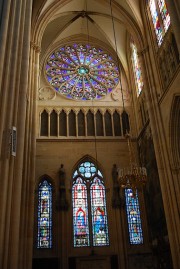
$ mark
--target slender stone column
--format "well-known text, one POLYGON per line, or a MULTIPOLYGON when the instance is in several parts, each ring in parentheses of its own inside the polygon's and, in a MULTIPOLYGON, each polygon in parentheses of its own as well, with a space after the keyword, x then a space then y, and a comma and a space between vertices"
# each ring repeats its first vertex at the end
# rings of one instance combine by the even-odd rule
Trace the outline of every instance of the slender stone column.
POLYGON ((25 132, 26 100, 28 77, 29 56, 30 38, 32 0, 7 1, 2 4, 3 9, 2 22, 0 32, 0 37, 2 38, 1 47, 2 47, 1 56, 4 61, 0 70, 1 92, 1 111, 0 115, 1 129, 0 143, 4 146, 4 141, 2 139, 2 134, 5 133, 6 142, 5 146, 1 152, 1 157, 0 161, 1 169, 1 176, 2 180, 1 185, 0 210, 1 217, 0 228, 0 268, 5 269, 21 269, 18 265, 19 256, 24 254, 19 252, 19 246, 20 238, 19 234, 21 227, 21 206, 23 161, 24 153, 24 136, 25 132), (10 154, 9 136, 10 132, 3 132, 12 129, 12 125, 17 127, 17 144, 16 157, 12 157, 10 154))
POLYGON ((35 175, 35 163, 36 141, 36 117, 37 95, 37 91, 39 87, 38 83, 39 71, 39 56, 40 48, 31 41, 30 65, 29 72, 29 83, 27 96, 28 100, 27 108, 26 113, 26 123, 25 144, 24 167, 24 171, 23 176, 24 180, 22 186, 22 209, 21 214, 22 228, 20 232, 21 236, 20 245, 20 253, 24 253, 19 257, 19 268, 23 268, 32 269, 33 234, 34 214, 34 203, 35 175))
MULTIPOLYGON (((0 23, 1 23, 0 28, 0 49, 1 53, 0 70, 0 84, 1 86, 2 81, 4 66, 5 63, 4 63, 6 47, 6 43, 8 36, 8 30, 9 20, 10 8, 12 4, 11 5, 11 0, 3 0, 5 1, 0 1, 0 12, 1 16, 0 23)), ((1 88, 0 86, 0 92, 3 90, 2 86, 1 88)))
POLYGON ((24 254, 19 252, 20 242, 20 231, 22 227, 23 222, 21 222, 21 205, 22 191, 23 181, 26 180, 23 176, 24 147, 25 135, 25 128, 26 112, 27 98, 28 78, 30 39, 31 14, 32 8, 32 1, 26 0, 28 1, 22 1, 22 5, 21 18, 19 26, 21 37, 20 37, 22 41, 21 45, 22 45, 19 61, 21 62, 20 67, 20 73, 16 75, 19 77, 18 93, 16 97, 14 113, 14 121, 16 124, 18 132, 17 143, 17 155, 15 161, 13 180, 12 204, 11 207, 11 217, 10 236, 9 241, 8 260, 7 269, 13 269, 20 268, 18 264, 20 256, 24 254))
POLYGON ((180 231, 179 229, 180 225, 180 221, 178 213, 178 207, 177 203, 178 199, 177 192, 174 186, 173 180, 172 173, 170 166, 169 154, 167 146, 163 123, 161 116, 160 108, 158 103, 157 96, 157 89, 155 89, 155 84, 154 75, 152 71, 153 69, 151 63, 148 47, 142 51, 141 55, 141 61, 142 69, 144 73, 144 86, 150 120, 156 156, 161 188, 163 201, 166 219, 171 250, 174 268, 180 268, 180 258, 179 254, 180 238, 180 231))
MULTIPOLYGON (((0 124, 1 136, 3 133, 3 140, 1 140, 1 156, 0 160, 1 172, 1 185, 0 208, 1 221, 0 224, 0 256, 3 257, 0 261, 0 268, 4 268, 5 264, 7 261, 7 254, 9 234, 10 224, 11 201, 13 176, 14 158, 10 154, 10 133, 13 123, 14 107, 14 103, 16 96, 16 84, 18 65, 18 39, 20 34, 19 31, 19 27, 14 27, 20 23, 20 17, 21 9, 20 7, 21 3, 19 0, 19 3, 13 2, 10 9, 6 21, 8 17, 9 19, 7 23, 9 27, 9 34, 5 36, 7 39, 5 43, 9 45, 5 47, 3 52, 6 56, 5 61, 3 73, 3 78, 1 82, 1 88, 3 89, 1 93, 0 120, 0 124), (12 49, 13 46, 14 52, 12 49)), ((7 29, 1 29, 5 31, 7 29)))
MULTIPOLYGON (((166 0, 168 8, 170 14, 171 22, 173 29, 176 40, 177 45, 179 53, 179 59, 180 57, 180 20, 177 12, 176 7, 174 3, 174 0, 170 0, 166 0)), ((175 0, 176 1, 178 0, 175 0)))

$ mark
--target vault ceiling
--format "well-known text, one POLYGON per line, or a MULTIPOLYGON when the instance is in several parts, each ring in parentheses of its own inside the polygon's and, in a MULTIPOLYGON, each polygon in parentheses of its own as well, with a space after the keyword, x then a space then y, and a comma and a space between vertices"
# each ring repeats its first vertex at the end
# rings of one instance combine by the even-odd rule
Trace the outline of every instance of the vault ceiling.
POLYGON ((80 35, 88 37, 91 37, 100 41, 113 48, 117 52, 120 59, 125 70, 127 70, 127 58, 126 54, 127 48, 126 44, 127 34, 130 31, 127 25, 127 20, 131 21, 132 24, 136 24, 139 29, 142 29, 142 25, 140 13, 139 0, 111 0, 112 4, 114 20, 112 20, 110 4, 110 0, 74 0, 70 1, 44 0, 36 0, 34 3, 34 17, 38 21, 42 20, 46 15, 47 17, 46 25, 42 36, 41 47, 41 56, 48 52, 53 47, 64 40, 72 39, 73 36, 80 35), (48 18, 47 14, 56 6, 56 8, 48 18), (117 45, 114 45, 116 41, 117 45))

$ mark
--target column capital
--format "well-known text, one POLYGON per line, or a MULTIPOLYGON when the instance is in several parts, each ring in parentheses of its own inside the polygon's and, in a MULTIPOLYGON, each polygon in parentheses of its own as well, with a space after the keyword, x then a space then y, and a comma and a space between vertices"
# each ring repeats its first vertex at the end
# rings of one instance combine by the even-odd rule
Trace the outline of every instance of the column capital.
POLYGON ((41 50, 39 45, 37 45, 34 41, 30 41, 30 47, 34 50, 36 51, 34 52, 40 53, 41 50))

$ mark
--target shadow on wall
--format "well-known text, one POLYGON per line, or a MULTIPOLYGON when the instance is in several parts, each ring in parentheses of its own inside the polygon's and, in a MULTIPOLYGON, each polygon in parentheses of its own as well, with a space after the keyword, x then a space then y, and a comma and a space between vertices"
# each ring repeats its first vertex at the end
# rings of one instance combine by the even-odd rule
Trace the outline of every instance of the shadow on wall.
POLYGON ((166 268, 170 269, 174 267, 172 267, 172 260, 171 256, 169 243, 168 238, 167 228, 162 197, 161 189, 160 185, 157 165, 154 148, 152 137, 148 134, 147 136, 147 130, 139 140, 139 152, 141 164, 147 168, 148 180, 146 187, 144 191, 148 224, 148 228, 150 243, 152 247, 152 251, 155 258, 154 264, 155 268, 160 268, 164 269, 166 268))

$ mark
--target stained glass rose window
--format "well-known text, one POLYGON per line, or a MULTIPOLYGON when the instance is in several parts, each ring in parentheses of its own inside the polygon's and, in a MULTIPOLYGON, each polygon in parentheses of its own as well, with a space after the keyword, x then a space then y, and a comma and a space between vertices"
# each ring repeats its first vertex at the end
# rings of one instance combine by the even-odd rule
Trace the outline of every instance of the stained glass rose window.
POLYGON ((119 75, 118 68, 115 61, 113 60, 112 56, 102 49, 97 47, 86 44, 73 44, 71 45, 63 46, 54 51, 49 57, 47 61, 45 69, 47 79, 51 86, 53 86, 56 91, 70 99, 85 100, 99 99, 105 96, 109 93, 115 88, 119 81, 119 75))

